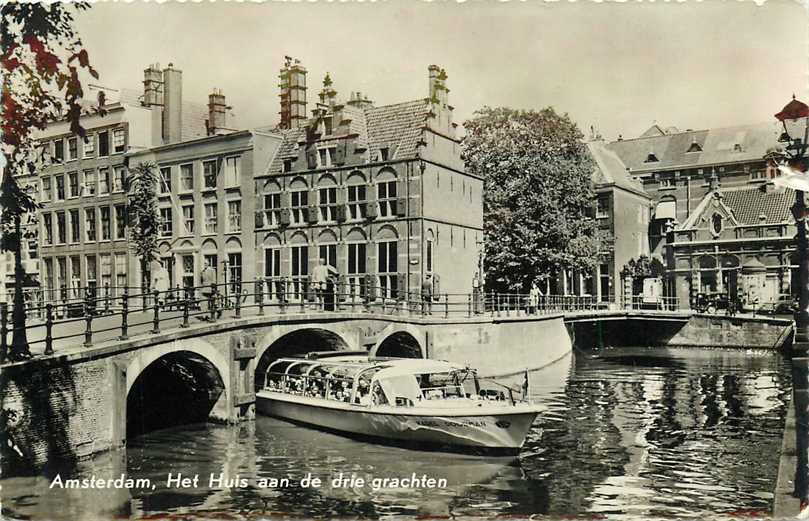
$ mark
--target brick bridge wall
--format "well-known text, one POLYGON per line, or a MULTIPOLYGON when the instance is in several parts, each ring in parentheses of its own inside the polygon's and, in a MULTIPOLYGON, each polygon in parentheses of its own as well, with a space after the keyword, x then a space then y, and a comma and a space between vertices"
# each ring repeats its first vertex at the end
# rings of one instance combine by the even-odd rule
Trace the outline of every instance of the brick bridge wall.
POLYGON ((0 410, 4 411, 5 430, 16 446, 4 466, 16 463, 37 465, 78 458, 125 444, 127 394, 139 375, 152 363, 170 353, 184 352, 208 362, 216 371, 225 387, 209 414, 216 420, 233 423, 254 418, 254 380, 257 361, 279 339, 292 332, 314 329, 339 340, 339 348, 368 350, 374 355, 386 339, 397 333, 407 333, 417 342, 421 356, 466 363, 480 368, 483 375, 501 375, 543 366, 570 353, 571 343, 560 315, 526 318, 440 320, 363 314, 315 314, 278 317, 250 317, 214 324, 195 324, 188 328, 59 352, 55 355, 3 366, 0 375, 0 410))

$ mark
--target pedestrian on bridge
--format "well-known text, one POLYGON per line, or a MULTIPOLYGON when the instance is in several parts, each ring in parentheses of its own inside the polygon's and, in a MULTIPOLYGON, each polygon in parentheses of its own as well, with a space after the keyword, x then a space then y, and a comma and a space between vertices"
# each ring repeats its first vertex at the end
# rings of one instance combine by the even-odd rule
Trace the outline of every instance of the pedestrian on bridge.
POLYGON ((428 273, 425 277, 424 281, 421 288, 422 304, 422 314, 432 315, 431 309, 433 294, 433 282, 431 278, 431 274, 428 273))
POLYGON ((536 282, 537 281, 532 281, 531 287, 529 291, 528 302, 528 314, 536 314, 538 311, 539 304, 542 294, 536 282))

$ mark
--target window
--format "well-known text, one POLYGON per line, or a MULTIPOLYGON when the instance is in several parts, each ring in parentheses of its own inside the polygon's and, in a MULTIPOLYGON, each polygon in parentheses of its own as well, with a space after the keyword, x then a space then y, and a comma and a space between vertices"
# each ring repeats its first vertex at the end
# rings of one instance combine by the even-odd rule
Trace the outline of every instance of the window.
POLYGON ((205 233, 217 233, 217 203, 210 203, 204 205, 205 217, 204 225, 205 227, 205 233))
POLYGON ((102 287, 107 287, 111 285, 112 281, 112 262, 111 255, 107 254, 103 254, 99 256, 100 260, 100 265, 101 281, 102 287))
POLYGON ((225 187, 235 187, 239 186, 240 180, 240 157, 229 157, 225 159, 225 187))
MULTIPOLYGON (((264 277, 268 278, 275 279, 281 276, 280 265, 280 248, 266 248, 264 251, 264 277)), ((266 288, 267 298, 272 298, 278 295, 273 295, 274 292, 278 290, 279 283, 268 282, 266 288)))
POLYGON ((293 246, 291 249, 291 273, 293 277, 304 277, 308 275, 308 246, 305 245, 301 246, 293 246))
POLYGON ((101 240, 106 241, 110 240, 111 236, 111 213, 109 207, 100 207, 101 233, 101 240))
POLYGON ((644 161, 646 163, 657 162, 659 161, 655 154, 652 152, 650 152, 644 161))
POLYGON ((88 242, 92 242, 96 241, 96 213, 94 208, 85 209, 85 223, 86 239, 88 242))
POLYGON ((57 226, 57 244, 66 244, 66 215, 64 211, 59 211, 61 212, 57 212, 57 218, 56 222, 57 226))
POLYGON ((240 291, 239 284, 242 279, 242 254, 238 252, 228 253, 228 273, 231 286, 231 291, 235 293, 240 291))
POLYGON ((104 132, 99 132, 98 136, 99 146, 99 157, 104 157, 109 155, 109 131, 102 131, 104 132))
POLYGON ((180 166, 180 174, 181 190, 186 191, 193 191, 194 187, 193 170, 193 164, 185 164, 180 166))
POLYGON ((54 156, 55 162, 61 163, 64 162, 64 143, 63 139, 58 139, 54 141, 54 156))
POLYGON ((58 283, 61 289, 61 297, 63 300, 67 298, 66 289, 68 283, 67 278, 67 259, 64 257, 57 257, 58 273, 58 283))
POLYGON ((601 219, 608 218, 609 216, 610 207, 609 203, 609 199, 605 197, 597 199, 596 216, 597 219, 601 219))
POLYGON ((78 197, 80 194, 79 187, 79 183, 78 172, 71 172, 67 174, 68 176, 68 197, 78 197))
POLYGON ((237 201, 228 201, 228 232, 241 232, 241 201, 235 200, 237 201))
POLYGON ((113 191, 118 192, 124 191, 125 169, 123 166, 118 166, 114 168, 113 191))
POLYGON ((171 193, 171 167, 164 167, 160 169, 160 182, 159 193, 171 193))
POLYGON ((70 259, 71 275, 70 286, 72 290, 73 298, 79 298, 83 297, 80 290, 81 282, 81 274, 80 257, 72 256, 70 259))
POLYGON ((185 233, 190 234, 194 234, 194 208, 195 207, 192 205, 182 207, 183 219, 185 229, 185 233))
POLYGON ((126 262, 127 256, 124 254, 115 254, 115 268, 116 286, 121 289, 127 285, 126 274, 126 262))
POLYGON ((169 206, 168 208, 161 208, 160 211, 161 220, 160 233, 162 237, 170 237, 172 234, 172 210, 169 206))
POLYGON ((45 213, 43 216, 43 243, 46 245, 51 245, 53 241, 52 216, 53 215, 49 213, 45 213))
POLYGON ((426 259, 425 266, 427 272, 433 272, 433 241, 429 238, 426 243, 426 259))
POLYGON ((70 137, 72 138, 68 138, 68 160, 74 160, 78 159, 78 138, 74 137, 70 137))
POLYGON ((675 187, 674 180, 670 178, 662 178, 660 179, 659 180, 659 188, 662 189, 667 188, 671 188, 675 187))
POLYGON ((306 220, 306 214, 308 203, 308 192, 305 190, 291 192, 291 218, 292 224, 303 224, 306 220))
POLYGON ((285 159, 283 162, 283 173, 287 173, 292 171, 293 160, 291 159, 285 159))
POLYGON ((334 186, 329 188, 319 188, 319 206, 320 218, 322 221, 331 222, 336 220, 336 202, 337 190, 334 186))
POLYGON ((87 134, 84 139, 83 146, 83 158, 92 158, 95 154, 95 136, 92 134, 87 134))
POLYGON ((45 265, 45 271, 44 276, 46 289, 50 290, 47 296, 48 300, 54 300, 53 290, 55 286, 54 274, 53 265, 53 259, 51 258, 44 259, 45 265))
POLYGON ((195 278, 194 255, 184 255, 181 257, 182 273, 182 283, 184 288, 193 287, 195 284, 195 278))
POLYGON ((349 218, 352 220, 364 219, 366 215, 365 203, 367 198, 366 193, 366 185, 354 185, 352 186, 348 186, 348 200, 349 218))
POLYGON ((329 148, 322 148, 318 150, 318 168, 324 168, 332 166, 332 162, 336 152, 336 147, 331 147, 329 148))
POLYGON ((203 164, 204 188, 208 188, 215 189, 217 184, 217 161, 213 160, 209 161, 204 161, 203 164))
POLYGON ((110 177, 109 168, 100 168, 99 171, 99 186, 98 193, 102 195, 110 193, 110 177))
POLYGON ((97 272, 96 257, 92 255, 88 255, 86 258, 87 285, 91 290, 94 295, 96 293, 95 289, 97 288, 97 272))
POLYGON ((686 153, 701 152, 702 150, 701 146, 695 141, 693 141, 686 152, 686 153))
POLYGON ((116 205, 115 208, 116 232, 116 239, 125 239, 126 223, 126 210, 124 205, 116 205))
POLYGON ((280 219, 280 209, 281 205, 280 202, 281 194, 279 193, 264 194, 265 226, 278 226, 280 219))
POLYGON ((94 196, 96 193, 96 174, 95 170, 84 170, 84 179, 82 195, 86 196, 94 196))
POLYGON ((113 140, 114 152, 119 153, 124 152, 126 147, 125 138, 125 131, 122 129, 115 129, 113 132, 113 140))
POLYGON ((379 151, 379 155, 380 161, 388 161, 389 157, 389 148, 387 147, 381 147, 379 151))
POLYGON ((56 199, 54 200, 60 201, 65 199, 65 184, 64 175, 55 175, 56 183, 56 199))
POLYGON ((396 181, 389 181, 385 182, 381 182, 377 186, 378 199, 379 203, 380 217, 387 217, 395 215, 396 207, 396 181))
POLYGON ((336 268, 337 266, 337 244, 321 244, 318 251, 320 259, 326 259, 326 264, 336 268))
POLYGON ((397 241, 379 242, 377 254, 379 281, 381 295, 387 298, 396 298, 397 272, 397 241))
POLYGON ((44 177, 41 181, 42 190, 41 191, 41 199, 44 203, 44 201, 50 201, 52 197, 52 182, 51 177, 44 177))
POLYGON ((71 209, 69 213, 71 234, 70 235, 72 243, 80 243, 80 234, 79 209, 71 209))
POLYGON ((365 290, 366 258, 366 243, 348 243, 348 250, 347 268, 348 278, 348 292, 353 296, 365 296, 365 290))

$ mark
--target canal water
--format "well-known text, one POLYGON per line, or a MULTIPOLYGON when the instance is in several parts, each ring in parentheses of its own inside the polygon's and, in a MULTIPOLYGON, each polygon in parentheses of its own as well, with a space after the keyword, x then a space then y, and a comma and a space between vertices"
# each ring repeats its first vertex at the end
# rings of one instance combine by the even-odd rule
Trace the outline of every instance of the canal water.
POLYGON ((7 477, 0 480, 3 515, 10 518, 67 520, 160 517, 170 514, 199 518, 257 519, 263 514, 309 517, 347 516, 373 518, 395 515, 463 515, 478 516, 539 514, 638 519, 660 516, 703 517, 710 513, 765 515, 771 511, 790 382, 788 362, 775 353, 752 350, 625 348, 577 353, 531 376, 534 396, 549 408, 537 421, 519 458, 500 458, 413 451, 363 443, 262 417, 240 426, 194 425, 153 432, 129 441, 129 447, 80 462, 78 469, 63 469, 62 478, 115 478, 121 476, 150 479, 156 489, 51 489, 47 477, 7 477), (443 488, 398 488, 393 480, 415 476, 447 481, 443 488), (199 475, 198 486, 187 488, 166 487, 167 474, 199 475), (366 479, 364 486, 331 486, 339 474, 366 479), (308 474, 321 480, 321 486, 301 486, 300 480, 308 474), (233 487, 209 483, 211 475, 232 480, 233 487), (290 478, 289 486, 272 488, 270 479, 290 478), (256 486, 263 477, 269 486, 256 486))

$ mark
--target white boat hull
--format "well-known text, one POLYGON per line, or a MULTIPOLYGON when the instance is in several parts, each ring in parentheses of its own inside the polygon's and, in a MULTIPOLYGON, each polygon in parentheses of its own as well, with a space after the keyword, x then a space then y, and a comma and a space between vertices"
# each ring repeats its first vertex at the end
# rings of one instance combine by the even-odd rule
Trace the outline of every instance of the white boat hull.
POLYGON ((460 408, 434 407, 423 407, 363 406, 334 401, 263 390, 257 393, 256 402, 259 413, 348 435, 374 439, 381 442, 410 444, 425 448, 434 447, 464 449, 481 449, 500 452, 517 452, 522 445, 529 430, 539 412, 536 406, 527 404, 499 405, 486 401, 460 408))

